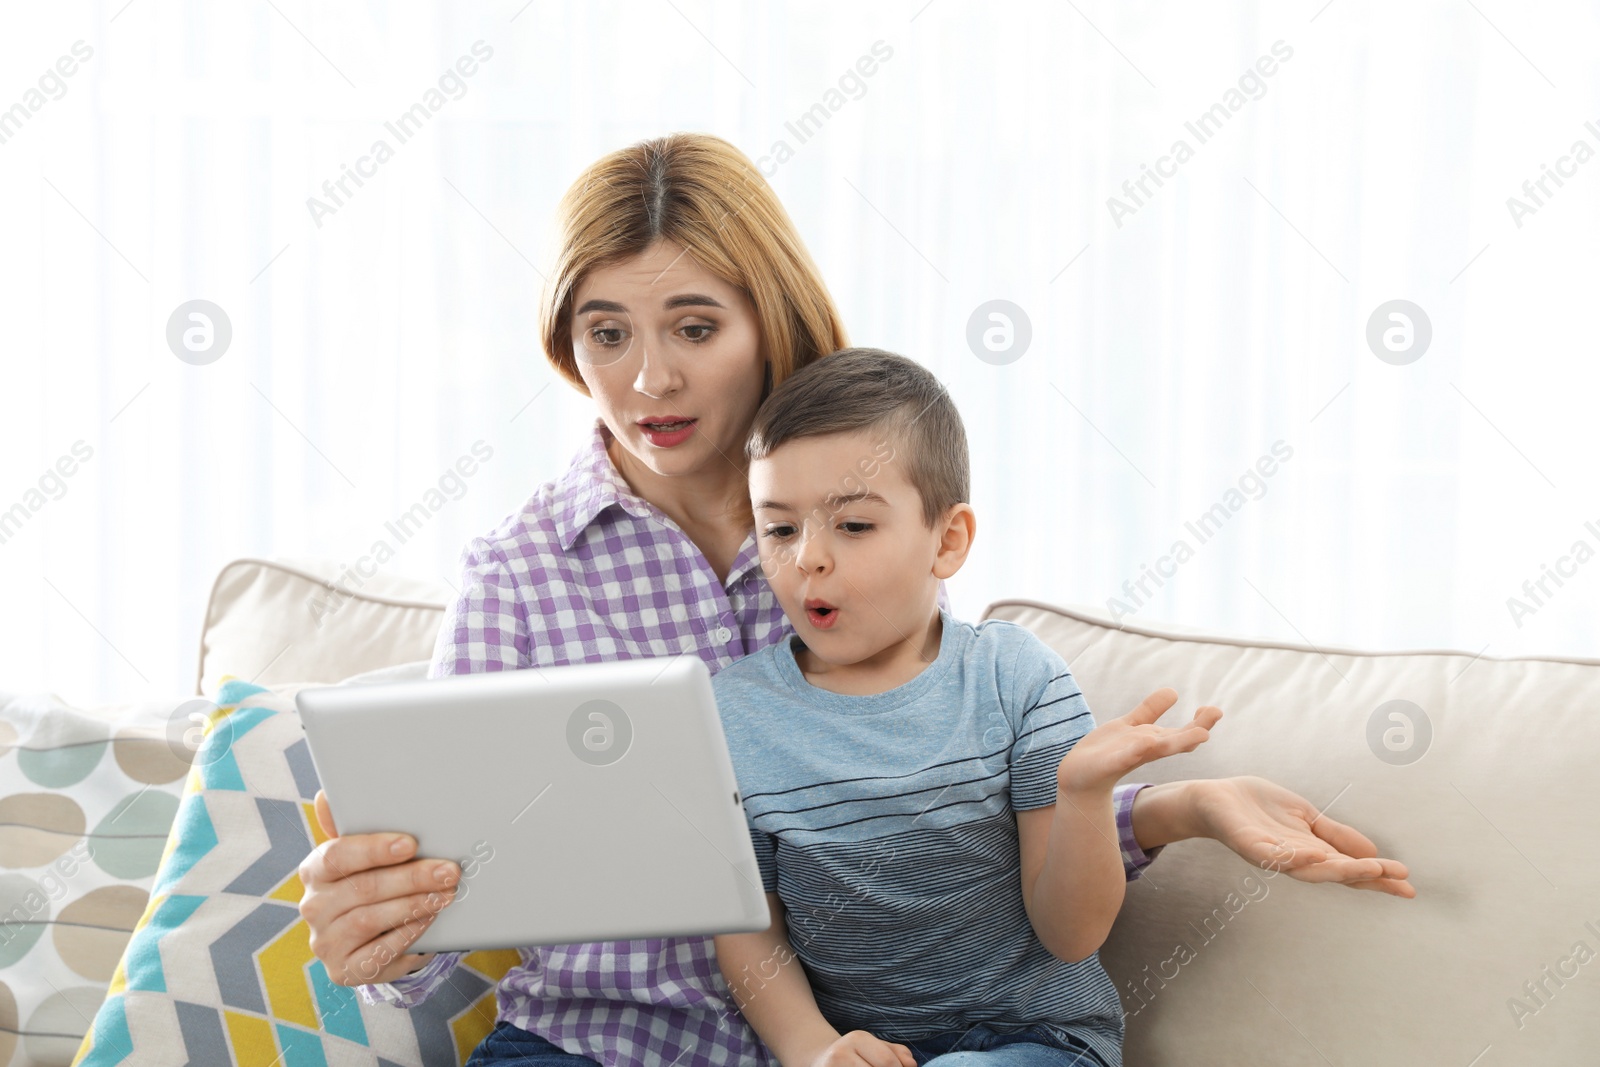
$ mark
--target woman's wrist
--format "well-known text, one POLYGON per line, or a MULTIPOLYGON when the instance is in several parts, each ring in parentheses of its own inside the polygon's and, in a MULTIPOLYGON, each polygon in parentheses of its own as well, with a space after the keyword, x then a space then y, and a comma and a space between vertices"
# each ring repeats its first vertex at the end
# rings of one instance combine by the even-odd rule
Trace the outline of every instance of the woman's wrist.
POLYGON ((1135 840, 1141 850, 1146 851, 1180 840, 1209 836, 1200 806, 1204 791, 1212 786, 1210 781, 1202 779, 1149 785, 1139 790, 1134 799, 1130 814, 1130 821, 1135 840))

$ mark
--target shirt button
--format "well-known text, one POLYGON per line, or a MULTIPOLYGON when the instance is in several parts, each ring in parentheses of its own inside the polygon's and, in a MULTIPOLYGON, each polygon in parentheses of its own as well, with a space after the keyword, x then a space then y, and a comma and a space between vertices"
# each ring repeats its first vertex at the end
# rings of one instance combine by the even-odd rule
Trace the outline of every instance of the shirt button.
POLYGON ((728 628, 723 626, 714 631, 713 635, 718 642, 726 644, 732 639, 732 631, 728 628))

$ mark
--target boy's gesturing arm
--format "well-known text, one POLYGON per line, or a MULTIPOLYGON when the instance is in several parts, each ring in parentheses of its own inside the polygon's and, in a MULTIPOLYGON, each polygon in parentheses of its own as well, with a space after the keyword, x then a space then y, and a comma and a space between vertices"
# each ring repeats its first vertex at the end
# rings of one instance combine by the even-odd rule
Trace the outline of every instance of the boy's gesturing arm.
POLYGON ((1178 730, 1153 725, 1176 701, 1176 691, 1166 687, 1150 695, 1130 713, 1100 725, 1078 740, 1056 768, 1056 804, 1017 812, 1024 905, 1040 941, 1057 957, 1072 963, 1087 958, 1103 944, 1120 909, 1126 886, 1114 815, 1112 791, 1118 781, 1139 766, 1167 755, 1190 751, 1209 738, 1209 729, 1222 715, 1215 707, 1198 708, 1192 722, 1178 730))
POLYGON ((1077 962, 1093 954, 1103 943, 1122 905, 1126 882, 1117 836, 1110 790, 1098 795, 1058 793, 1057 804, 1017 812, 1024 906, 1038 938, 1053 955, 1068 962, 1077 962))
POLYGON ((761 932, 715 935, 714 940, 718 965, 747 1021, 784 1067, 809 1067, 814 1064, 858 1062, 857 1054, 867 1062, 914 1066, 914 1058, 906 1046, 884 1042, 863 1030, 841 1035, 819 1011, 807 976, 789 941, 784 907, 776 892, 767 895, 772 923, 761 932))

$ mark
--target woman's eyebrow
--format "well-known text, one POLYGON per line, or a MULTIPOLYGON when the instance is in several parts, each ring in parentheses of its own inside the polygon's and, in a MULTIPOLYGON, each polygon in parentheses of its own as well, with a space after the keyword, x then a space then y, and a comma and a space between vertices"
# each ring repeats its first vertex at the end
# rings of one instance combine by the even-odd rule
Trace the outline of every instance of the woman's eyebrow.
MULTIPOLYGON (((725 310, 725 305, 709 295, 689 293, 672 296, 663 302, 663 308, 669 310, 686 307, 712 307, 725 310)), ((599 312, 627 314, 627 308, 618 302, 601 299, 590 299, 575 310, 574 315, 581 315, 592 311, 599 312)))
POLYGON ((704 306, 724 309, 724 305, 714 298, 708 295, 691 293, 678 295, 668 298, 663 304, 663 308, 669 310, 683 307, 704 306))

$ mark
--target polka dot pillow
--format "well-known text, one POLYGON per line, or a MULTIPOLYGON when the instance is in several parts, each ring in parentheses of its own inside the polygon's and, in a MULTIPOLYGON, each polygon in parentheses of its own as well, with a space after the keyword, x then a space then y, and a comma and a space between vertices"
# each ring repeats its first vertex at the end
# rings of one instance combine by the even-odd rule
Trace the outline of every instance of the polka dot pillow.
POLYGON ((0 1067, 66 1067, 101 1003, 128 938, 145 909, 193 750, 184 737, 195 727, 188 715, 211 705, 201 700, 136 704, 95 712, 74 709, 50 694, 22 696, 0 693, 0 1067))

